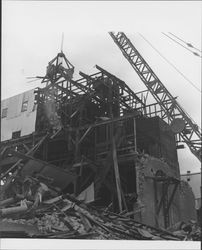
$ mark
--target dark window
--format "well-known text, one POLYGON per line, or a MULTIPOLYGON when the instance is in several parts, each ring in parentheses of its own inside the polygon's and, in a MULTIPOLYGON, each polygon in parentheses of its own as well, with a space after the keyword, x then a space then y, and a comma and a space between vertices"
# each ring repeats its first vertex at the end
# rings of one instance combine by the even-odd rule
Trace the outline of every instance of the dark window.
POLYGON ((12 139, 15 139, 20 138, 21 134, 21 131, 16 131, 12 133, 12 139))
POLYGON ((7 115, 8 108, 4 108, 3 110, 2 108, 2 116, 0 117, 4 118, 8 116, 7 115))
POLYGON ((24 101, 22 104, 21 112, 27 111, 28 105, 28 101, 24 101))

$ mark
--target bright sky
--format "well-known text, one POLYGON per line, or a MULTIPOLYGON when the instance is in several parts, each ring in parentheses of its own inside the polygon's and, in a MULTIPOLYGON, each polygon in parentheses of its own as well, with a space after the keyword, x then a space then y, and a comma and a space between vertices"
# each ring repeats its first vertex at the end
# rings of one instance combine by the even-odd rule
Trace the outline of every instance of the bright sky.
MULTIPOLYGON (((142 33, 156 48, 199 88, 201 84, 201 59, 193 55, 189 52, 164 36, 161 32, 172 32, 184 40, 191 43, 201 50, 201 15, 202 5, 200 1, 158 1, 154 2, 149 1, 58 1, 3 1, 2 20, 2 99, 4 99, 41 85, 40 82, 28 83, 26 77, 39 75, 44 76, 47 64, 60 50, 62 33, 64 31, 64 41, 63 50, 67 57, 75 67, 76 72, 75 76, 77 80, 79 71, 89 74, 95 72, 94 64, 98 65, 109 71, 126 82, 135 92, 145 89, 144 85, 108 34, 109 31, 124 31, 174 97, 178 95, 178 100, 181 105, 199 126, 201 121, 201 94, 184 79, 147 44, 138 33, 142 33)), ((200 163, 187 149, 179 151, 180 168, 182 173, 188 170, 195 172, 200 172, 200 163)))

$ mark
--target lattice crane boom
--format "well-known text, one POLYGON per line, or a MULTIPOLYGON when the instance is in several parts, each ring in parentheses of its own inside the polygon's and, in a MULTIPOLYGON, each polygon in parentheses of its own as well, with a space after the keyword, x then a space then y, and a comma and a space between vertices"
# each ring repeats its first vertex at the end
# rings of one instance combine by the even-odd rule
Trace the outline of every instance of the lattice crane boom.
POLYGON ((113 32, 109 32, 110 35, 119 48, 122 52, 124 56, 128 61, 141 79, 155 99, 160 106, 164 113, 162 117, 163 119, 167 119, 170 125, 176 118, 182 118, 185 124, 185 128, 179 134, 180 140, 187 144, 192 153, 201 161, 201 130, 191 118, 183 109, 167 89, 153 71, 148 64, 141 55, 128 38, 123 32, 119 32, 115 33, 113 32), (165 102, 169 100, 171 101, 169 105, 165 105, 165 102))

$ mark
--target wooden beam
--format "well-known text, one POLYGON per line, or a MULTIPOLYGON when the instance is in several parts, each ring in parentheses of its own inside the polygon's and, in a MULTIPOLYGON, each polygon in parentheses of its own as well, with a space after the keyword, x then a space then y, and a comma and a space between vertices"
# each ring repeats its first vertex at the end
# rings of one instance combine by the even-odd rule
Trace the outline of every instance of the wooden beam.
POLYGON ((116 184, 117 192, 119 207, 120 212, 122 212, 122 203, 121 186, 119 173, 118 164, 117 155, 115 141, 113 134, 112 136, 112 149, 113 161, 115 176, 116 184))
POLYGON ((136 120, 137 119, 133 118, 134 130, 134 144, 135 152, 137 152, 137 142, 136 129, 136 120))
POLYGON ((79 145, 81 143, 86 136, 90 131, 92 128, 92 126, 88 126, 90 127, 88 128, 80 139, 78 143, 79 145))

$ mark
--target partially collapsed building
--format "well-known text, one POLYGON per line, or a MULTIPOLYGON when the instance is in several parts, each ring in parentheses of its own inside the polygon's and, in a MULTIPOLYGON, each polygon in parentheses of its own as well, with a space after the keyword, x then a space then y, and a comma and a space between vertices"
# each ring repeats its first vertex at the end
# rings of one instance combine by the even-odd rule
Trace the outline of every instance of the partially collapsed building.
MULTIPOLYGON (((1 175, 3 179, 1 197, 4 201, 14 196, 25 196, 27 183, 36 179, 47 187, 53 197, 54 191, 58 194, 69 194, 95 207, 130 217, 139 222, 158 228, 168 228, 180 221, 187 222, 191 220, 196 220, 196 214, 193 191, 185 182, 181 182, 177 154, 177 149, 182 146, 176 142, 176 135, 171 128, 170 123, 166 122, 162 108, 156 102, 152 103, 148 101, 150 92, 146 90, 136 93, 123 81, 100 66, 96 66, 97 73, 90 75, 80 72, 81 79, 73 80, 74 67, 61 52, 49 63, 45 77, 40 77, 45 87, 31 90, 3 101, 1 106, 1 158, 0 165, 1 175)), ((40 197, 40 203, 46 196, 44 189, 40 197)), ((171 100, 166 100, 169 107, 171 100)))

